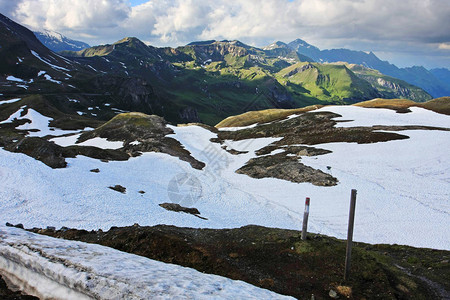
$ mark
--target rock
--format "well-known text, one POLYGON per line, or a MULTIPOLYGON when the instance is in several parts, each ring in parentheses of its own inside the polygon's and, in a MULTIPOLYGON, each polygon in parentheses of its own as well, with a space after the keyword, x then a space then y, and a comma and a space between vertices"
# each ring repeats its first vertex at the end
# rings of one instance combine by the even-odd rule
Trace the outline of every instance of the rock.
POLYGON ((55 227, 51 226, 47 226, 47 228, 46 229, 50 231, 54 231, 57 229, 55 227))
POLYGON ((14 225, 8 222, 7 221, 5 225, 8 227, 14 227, 14 225))
POLYGON ((330 289, 329 294, 330 297, 334 299, 338 299, 339 297, 337 293, 337 292, 332 289, 330 289))
POLYGON ((98 173, 101 171, 97 168, 93 169, 91 169, 90 172, 98 173))
POLYGON ((126 188, 120 185, 117 185, 113 186, 109 186, 110 189, 117 191, 124 194, 126 193, 126 188))
POLYGON ((19 223, 20 224, 16 224, 14 227, 22 229, 24 229, 24 228, 23 224, 19 223))
POLYGON ((200 212, 195 208, 190 208, 184 207, 178 204, 174 203, 163 203, 158 205, 162 207, 165 209, 171 211, 179 212, 183 212, 191 214, 203 219, 207 219, 198 215, 200 215, 200 212))
POLYGON ((145 194, 145 191, 141 190, 139 191, 138 192, 138 193, 143 194, 145 194))

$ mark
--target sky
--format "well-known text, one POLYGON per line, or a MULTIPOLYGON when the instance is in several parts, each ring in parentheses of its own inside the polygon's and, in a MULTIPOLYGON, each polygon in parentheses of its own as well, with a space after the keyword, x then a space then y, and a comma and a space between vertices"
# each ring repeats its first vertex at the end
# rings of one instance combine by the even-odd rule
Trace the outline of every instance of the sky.
POLYGON ((428 68, 443 67, 450 68, 450 0, 404 0, 400 1, 384 0, 214 0, 21 0, 0 0, 0 12, 33 30, 46 29, 59 32, 71 38, 83 41, 93 45, 112 43, 127 36, 134 36, 154 46, 178 46, 200 40, 238 40, 257 47, 262 47, 279 40, 287 43, 295 39, 300 38, 321 49, 342 48, 366 51, 372 51, 383 60, 388 60, 400 67, 422 65, 428 68))

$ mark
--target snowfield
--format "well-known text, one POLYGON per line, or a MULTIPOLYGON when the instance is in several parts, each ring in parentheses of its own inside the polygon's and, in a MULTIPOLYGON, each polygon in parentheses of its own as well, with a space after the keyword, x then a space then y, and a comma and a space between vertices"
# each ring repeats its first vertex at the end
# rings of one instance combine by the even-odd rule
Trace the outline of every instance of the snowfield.
POLYGON ((96 299, 212 299, 293 299, 254 286, 241 281, 237 281, 215 275, 205 274, 192 269, 148 259, 140 256, 126 253, 103 246, 53 238, 27 232, 20 229, 0 226, 0 270, 18 286, 27 286, 25 290, 34 289, 34 294, 45 299, 63 299, 67 300, 96 299))
MULTIPOLYGON (((206 163, 204 170, 193 169, 188 163, 163 153, 148 153, 124 161, 106 162, 81 156, 67 160, 68 168, 52 169, 40 162, 23 154, 11 153, 0 149, 0 220, 4 223, 23 223, 25 227, 44 227, 49 226, 107 230, 112 226, 128 226, 138 222, 141 226, 161 224, 208 228, 231 228, 251 224, 301 230, 305 196, 311 198, 311 203, 308 228, 310 232, 320 233, 342 238, 346 238, 350 193, 351 189, 358 189, 354 239, 361 242, 398 244, 450 250, 450 155, 450 131, 424 130, 410 130, 397 132, 410 137, 409 139, 370 144, 334 143, 314 146, 334 152, 316 157, 303 157, 301 161, 305 164, 331 174, 339 180, 338 186, 321 187, 306 183, 299 184, 273 178, 255 179, 234 172, 254 156, 255 151, 277 140, 268 138, 225 143, 228 148, 250 151, 246 154, 232 155, 222 149, 221 145, 208 141, 217 135, 199 126, 171 127, 176 133, 170 136, 180 141, 195 158, 206 163), (168 211, 157 205, 166 202, 173 202, 198 209, 206 220, 187 214, 168 211), (181 176, 194 178, 192 186, 185 186, 177 179, 181 176), (116 184, 126 187, 126 194, 109 189, 116 184), (98 167, 99 173, 89 172, 98 167), (191 192, 194 197, 184 197, 191 192)), ((412 108, 412 113, 398 114, 391 110, 354 107, 325 107, 319 111, 332 111, 343 115, 336 120, 354 120, 337 124, 341 126, 406 125, 423 125, 450 128, 450 117, 419 108, 412 108)), ((76 135, 63 138, 54 138, 55 142, 65 145, 75 142, 76 135)), ((98 140, 97 147, 114 146, 108 142, 98 140)))

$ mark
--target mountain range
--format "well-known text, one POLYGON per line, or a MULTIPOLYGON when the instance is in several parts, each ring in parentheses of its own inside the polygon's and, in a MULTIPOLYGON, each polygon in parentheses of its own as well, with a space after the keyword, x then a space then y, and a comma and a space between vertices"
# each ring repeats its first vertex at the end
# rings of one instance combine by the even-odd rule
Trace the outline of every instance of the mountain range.
MULTIPOLYGON (((54 33, 36 34, 1 15, 0 21, 3 46, 1 50, 0 82, 3 96, 37 95, 65 113, 81 115, 88 118, 107 120, 120 112, 135 111, 162 116, 169 122, 200 122, 213 125, 227 117, 253 110, 276 108, 294 108, 317 104, 348 104, 376 98, 404 98, 422 102, 432 99, 431 95, 422 89, 398 78, 386 75, 367 64, 314 62, 317 58, 314 53, 321 50, 309 45, 302 48, 315 50, 310 53, 301 54, 293 43, 287 44, 278 42, 262 49, 250 46, 238 41, 202 41, 175 48, 161 48, 150 46, 133 37, 128 37, 112 44, 90 47, 75 51, 66 50, 55 54, 35 37, 53 44, 57 41, 74 45, 86 46, 54 33), (78 102, 67 101, 76 97, 78 102)), ((446 68, 438 72, 439 78, 446 78, 446 68)))
MULTIPOLYGON (((417 66, 405 68, 399 68, 389 62, 380 60, 373 52, 356 51, 347 49, 329 49, 321 50, 301 39, 297 39, 287 44, 279 41, 263 48, 263 50, 269 50, 273 53, 280 52, 281 55, 285 54, 287 49, 296 51, 299 58, 303 61, 319 62, 323 63, 344 62, 351 64, 361 65, 370 69, 377 70, 383 74, 403 80, 411 84, 422 88, 434 97, 438 97, 445 96, 450 94, 450 70, 443 68, 437 68, 429 70, 417 66)), ((54 52, 67 51, 78 51, 91 47, 83 42, 70 39, 57 32, 47 30, 33 32, 43 44, 54 52)), ((188 46, 203 45, 214 42, 215 41, 206 41, 202 42, 192 42, 188 46)), ((406 94, 401 96, 408 97, 406 94)))
POLYGON ((429 93, 434 97, 450 96, 450 83, 449 70, 444 68, 428 70, 423 67, 417 66, 405 68, 400 68, 386 61, 382 61, 372 52, 367 53, 362 51, 357 51, 346 49, 338 49, 322 50, 300 39, 295 40, 286 45, 299 53, 310 57, 314 60, 320 62, 349 62, 347 63, 362 65, 369 68, 377 70, 384 74, 401 79, 409 83, 420 87, 429 93))
MULTIPOLYGON (((56 53, 41 43, 33 32, 0 14, 0 222, 0 267, 3 277, 42 299, 67 297, 105 299, 113 297, 144 299, 158 297, 278 299, 282 296, 205 273, 225 276, 296 298, 417 299, 448 298, 450 270, 448 263, 450 228, 448 224, 448 177, 450 134, 450 97, 434 98, 423 89, 364 65, 347 62, 318 62, 280 42, 261 49, 236 41, 202 41, 175 48, 156 48, 130 36, 112 44, 56 53), (356 211, 351 278, 343 280, 350 190, 357 189, 358 203, 356 211), (309 224, 300 236, 305 196, 311 200, 309 224), (115 248, 120 252, 98 245, 71 242, 63 239, 74 239, 115 248), (45 233, 59 239, 42 237, 45 233)), ((439 68, 435 76, 446 79, 449 73, 439 68)), ((0 299, 6 285, 0 276, 0 299)))

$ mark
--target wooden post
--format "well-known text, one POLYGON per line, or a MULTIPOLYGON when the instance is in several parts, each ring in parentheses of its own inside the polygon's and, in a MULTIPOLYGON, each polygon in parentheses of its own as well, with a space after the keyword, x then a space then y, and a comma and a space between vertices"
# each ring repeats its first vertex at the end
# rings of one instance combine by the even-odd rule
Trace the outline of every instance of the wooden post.
POLYGON ((346 252, 345 267, 344 280, 346 280, 349 278, 350 268, 351 259, 352 243, 353 234, 354 222, 355 212, 356 200, 356 196, 357 192, 354 188, 351 191, 351 200, 350 204, 349 221, 348 227, 347 244, 346 252))
POLYGON ((305 208, 304 212, 303 221, 302 231, 301 238, 302 240, 306 240, 307 231, 307 227, 309 212, 310 199, 308 196, 305 201, 305 208))

